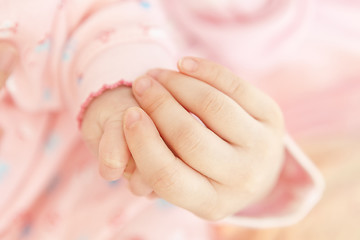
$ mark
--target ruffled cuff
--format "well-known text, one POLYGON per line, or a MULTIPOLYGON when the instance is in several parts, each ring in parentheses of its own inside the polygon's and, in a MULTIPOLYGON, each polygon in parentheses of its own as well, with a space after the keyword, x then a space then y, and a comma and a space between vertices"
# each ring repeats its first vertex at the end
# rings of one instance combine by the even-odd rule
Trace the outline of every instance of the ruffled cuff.
POLYGON ((78 126, 79 130, 81 127, 82 121, 86 110, 92 101, 105 92, 109 90, 111 90, 121 86, 131 87, 132 86, 132 82, 129 82, 124 80, 120 80, 120 81, 113 84, 105 84, 102 88, 95 92, 91 93, 85 101, 81 106, 80 111, 77 116, 78 126))
POLYGON ((135 43, 132 43, 120 45, 114 48, 103 52, 86 66, 82 74, 71 89, 75 90, 74 94, 67 99, 73 99, 73 102, 69 104, 77 118, 79 128, 80 127, 86 110, 92 101, 108 90, 116 88, 120 86, 131 86, 132 82, 138 77, 146 73, 149 69, 161 67, 164 68, 175 68, 176 64, 175 58, 172 55, 167 49, 155 42, 139 42, 135 43))

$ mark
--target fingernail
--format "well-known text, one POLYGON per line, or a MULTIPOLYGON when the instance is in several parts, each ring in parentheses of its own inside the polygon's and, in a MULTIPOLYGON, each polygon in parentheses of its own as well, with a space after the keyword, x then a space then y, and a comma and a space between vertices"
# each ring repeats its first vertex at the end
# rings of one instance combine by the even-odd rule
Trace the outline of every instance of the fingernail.
POLYGON ((131 109, 130 111, 129 109, 126 115, 125 124, 126 128, 130 129, 134 124, 140 120, 141 116, 137 109, 131 109))
POLYGON ((147 74, 148 75, 156 79, 159 75, 161 71, 161 69, 152 69, 148 71, 147 74))
POLYGON ((186 58, 182 58, 179 62, 179 65, 181 69, 187 72, 194 72, 198 69, 199 65, 199 64, 195 59, 188 57, 184 57, 186 58))
POLYGON ((151 87, 151 79, 145 76, 135 81, 134 86, 133 85, 136 94, 140 96, 142 96, 142 95, 147 89, 151 87))

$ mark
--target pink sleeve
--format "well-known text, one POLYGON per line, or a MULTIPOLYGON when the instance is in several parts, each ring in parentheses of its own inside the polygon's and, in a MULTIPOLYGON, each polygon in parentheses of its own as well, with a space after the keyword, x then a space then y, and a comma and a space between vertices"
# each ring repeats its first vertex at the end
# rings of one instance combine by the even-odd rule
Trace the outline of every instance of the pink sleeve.
POLYGON ((85 109, 92 99, 107 89, 113 88, 122 84, 130 85, 133 80, 145 73, 148 69, 157 67, 170 68, 176 68, 175 49, 166 32, 166 22, 157 0, 145 1, 108 1, 84 1, 77 3, 65 4, 64 8, 68 7, 66 18, 73 22, 69 24, 72 33, 68 38, 63 54, 62 81, 66 99, 74 116, 78 116, 80 122, 85 109))
POLYGON ((315 166, 311 161, 300 149, 290 137, 286 136, 284 140, 286 150, 284 164, 276 185, 272 190, 265 198, 249 207, 228 218, 223 222, 244 226, 258 228, 263 228, 284 226, 293 224, 305 217, 308 213, 320 199, 325 186, 323 178, 315 166))

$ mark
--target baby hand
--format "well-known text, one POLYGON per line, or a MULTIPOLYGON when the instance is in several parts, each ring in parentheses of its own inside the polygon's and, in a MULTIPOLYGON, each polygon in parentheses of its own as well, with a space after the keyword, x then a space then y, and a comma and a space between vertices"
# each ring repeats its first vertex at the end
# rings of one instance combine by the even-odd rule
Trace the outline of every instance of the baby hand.
POLYGON ((138 105, 132 93, 131 88, 123 86, 112 90, 107 91, 93 101, 88 108, 83 119, 81 130, 83 138, 89 147, 93 152, 99 161, 99 170, 101 175, 108 180, 115 180, 121 177, 127 164, 129 163, 133 165, 133 161, 125 140, 123 132, 123 115, 126 109, 138 105))
MULTIPOLYGON (((136 163, 136 169, 130 179, 130 186, 133 192, 140 194, 143 188, 137 179, 141 179, 152 188, 156 195, 174 204, 184 208, 206 219, 216 220, 235 213, 262 198, 271 190, 275 183, 282 165, 283 145, 283 121, 280 109, 272 99, 225 68, 205 60, 193 58, 190 62, 182 61, 179 65, 180 73, 168 70, 157 70, 149 72, 149 76, 142 77, 136 80, 133 86, 133 92, 141 108, 135 107, 128 109, 124 117, 124 133, 130 151, 136 163), (205 125, 196 120, 188 111, 194 113, 205 125)), ((147 189, 143 194, 148 194, 147 189)))

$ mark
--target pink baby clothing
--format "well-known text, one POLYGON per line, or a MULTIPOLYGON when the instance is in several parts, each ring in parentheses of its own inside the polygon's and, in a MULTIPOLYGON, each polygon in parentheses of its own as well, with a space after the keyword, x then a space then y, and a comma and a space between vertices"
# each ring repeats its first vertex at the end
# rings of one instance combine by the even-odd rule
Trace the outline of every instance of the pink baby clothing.
MULTIPOLYGON (((343 56, 354 64, 359 57, 360 48, 358 42, 360 31, 354 22, 358 19, 360 6, 356 1, 316 0, 258 0, 254 1, 236 0, 211 1, 207 0, 52 0, 21 1, 17 0, 0 0, 0 40, 9 41, 17 47, 21 59, 6 84, 6 90, 1 92, 0 113, 0 126, 3 130, 0 145, 0 239, 74 239, 78 240, 99 239, 149 240, 162 239, 212 239, 211 224, 162 200, 150 200, 133 196, 129 191, 125 180, 110 182, 101 179, 97 172, 97 162, 84 145, 77 127, 77 119, 82 114, 90 100, 106 89, 116 87, 125 82, 130 83, 149 69, 157 67, 175 69, 176 61, 183 55, 195 55, 211 59, 225 65, 275 98, 284 110, 289 132, 297 136, 333 130, 358 132, 359 114, 349 110, 359 105, 357 90, 360 86, 356 78, 360 72, 351 66, 339 63, 337 56, 343 56), (334 102, 334 97, 341 113, 325 109, 326 101, 334 102), (318 96, 324 97, 318 102, 318 96), (315 109, 316 115, 310 114, 315 109)), ((284 140, 286 158, 277 184, 267 197, 219 223, 255 227, 269 227, 289 225, 302 219, 320 198, 324 184, 319 172, 288 135, 284 140)))

